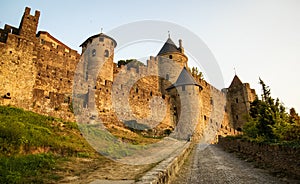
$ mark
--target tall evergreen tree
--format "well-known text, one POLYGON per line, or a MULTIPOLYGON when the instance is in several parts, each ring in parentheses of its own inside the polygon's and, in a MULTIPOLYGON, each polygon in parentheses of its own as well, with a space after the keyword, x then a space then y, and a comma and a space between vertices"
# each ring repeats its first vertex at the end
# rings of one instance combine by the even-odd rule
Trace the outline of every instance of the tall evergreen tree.
POLYGON ((259 82, 262 88, 262 93, 261 100, 257 98, 250 105, 250 111, 248 121, 243 128, 244 130, 244 135, 250 138, 255 139, 261 141, 268 141, 275 142, 283 140, 288 140, 292 137, 299 138, 299 136, 290 135, 296 131, 297 133, 300 126, 293 126, 290 124, 296 121, 298 116, 294 110, 290 113, 294 115, 289 115, 286 111, 284 106, 280 102, 278 98, 276 100, 271 97, 271 92, 269 87, 259 78, 259 82))

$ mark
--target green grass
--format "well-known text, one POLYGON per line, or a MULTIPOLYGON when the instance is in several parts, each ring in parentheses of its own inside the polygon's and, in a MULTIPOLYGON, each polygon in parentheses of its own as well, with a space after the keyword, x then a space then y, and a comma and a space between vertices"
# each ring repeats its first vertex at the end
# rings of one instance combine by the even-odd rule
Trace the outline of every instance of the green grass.
POLYGON ((42 183, 49 179, 56 180, 60 178, 60 177, 52 173, 53 168, 54 168, 67 157, 97 157, 98 155, 91 147, 81 135, 76 123, 72 122, 67 122, 51 117, 40 115, 35 113, 12 107, 0 106, 0 183, 42 183))
POLYGON ((75 155, 79 152, 91 151, 91 148, 87 145, 85 141, 81 136, 76 123, 72 122, 65 122, 59 119, 51 117, 45 116, 15 108, 11 107, 6 107, 0 106, 0 146, 1 144, 0 152, 0 156, 8 156, 18 154, 26 154, 31 152, 39 148, 47 148, 51 151, 60 153, 66 155, 75 155))
POLYGON ((78 166, 75 164, 76 160, 80 163, 79 158, 88 158, 97 162, 96 165, 113 164, 112 162, 95 151, 82 135, 88 132, 90 137, 86 137, 90 142, 102 155, 114 158, 120 158, 130 155, 134 152, 144 148, 160 139, 148 138, 133 132, 129 133, 118 129, 111 129, 112 135, 92 125, 80 125, 81 132, 75 122, 66 122, 60 119, 50 117, 8 106, 0 106, 0 183, 54 183, 61 179, 70 172, 77 172, 81 174, 90 170, 89 165, 86 169, 84 165, 78 166), (122 142, 124 140, 130 144, 126 146, 122 142))
POLYGON ((39 183, 43 181, 43 178, 40 177, 53 168, 56 162, 56 161, 55 157, 51 154, 36 154, 34 155, 24 155, 20 156, 2 157, 0 159, 0 183, 26 183, 39 182, 39 183))

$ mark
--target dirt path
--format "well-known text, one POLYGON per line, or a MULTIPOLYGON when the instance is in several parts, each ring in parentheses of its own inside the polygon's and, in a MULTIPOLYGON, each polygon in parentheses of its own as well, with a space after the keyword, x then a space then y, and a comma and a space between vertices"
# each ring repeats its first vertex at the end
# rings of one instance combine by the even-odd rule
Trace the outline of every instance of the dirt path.
POLYGON ((217 145, 202 145, 198 144, 189 157, 179 172, 177 177, 172 180, 171 184, 181 184, 185 183, 194 184, 198 183, 207 184, 215 183, 216 184, 226 183, 235 184, 239 184, 243 183, 250 184, 289 183, 297 183, 293 181, 281 181, 277 178, 270 175, 266 170, 255 168, 253 164, 246 162, 234 156, 234 154, 225 152, 217 145))
POLYGON ((137 165, 139 166, 131 165, 127 165, 116 162, 103 157, 98 158, 100 159, 94 159, 74 158, 68 162, 63 164, 60 170, 57 174, 64 177, 62 179, 54 183, 68 184, 72 183, 73 184, 82 184, 91 183, 96 184, 101 183, 105 184, 109 183, 116 184, 123 184, 131 183, 136 179, 140 177, 147 171, 155 165, 137 165))

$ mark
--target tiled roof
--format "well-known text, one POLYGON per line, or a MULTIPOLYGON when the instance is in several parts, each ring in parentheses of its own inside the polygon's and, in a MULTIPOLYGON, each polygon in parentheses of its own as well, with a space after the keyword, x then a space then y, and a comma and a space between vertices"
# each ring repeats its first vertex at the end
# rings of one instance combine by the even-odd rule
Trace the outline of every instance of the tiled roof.
POLYGON ((180 51, 174 43, 169 37, 159 52, 158 55, 162 55, 162 54, 174 52, 179 52, 180 54, 180 51))
POLYGON ((235 75, 229 87, 230 88, 234 86, 240 85, 244 85, 243 84, 237 75, 235 75))
POLYGON ((169 87, 166 89, 170 89, 178 86, 189 85, 194 85, 199 86, 202 90, 202 88, 195 80, 187 70, 185 67, 184 67, 181 72, 178 78, 177 77, 177 81, 169 87))

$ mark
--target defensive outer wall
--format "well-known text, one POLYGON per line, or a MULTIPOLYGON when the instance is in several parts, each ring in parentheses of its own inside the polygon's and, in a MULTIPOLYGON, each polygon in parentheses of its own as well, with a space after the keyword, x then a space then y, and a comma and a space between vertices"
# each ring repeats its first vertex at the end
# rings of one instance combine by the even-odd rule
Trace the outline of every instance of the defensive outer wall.
MULTIPOLYGON (((74 77, 89 78, 89 73, 76 73, 76 68, 92 67, 81 61, 83 55, 72 49, 45 31, 37 31, 40 14, 37 10, 34 15, 30 15, 30 8, 26 8, 18 28, 7 24, 0 31, 0 105, 10 105, 71 121, 75 121, 72 96, 74 81, 74 77)), ((197 128, 192 139, 198 141, 200 137, 212 142, 217 141, 218 135, 229 135, 238 134, 245 122, 243 117, 247 115, 250 107, 250 103, 256 96, 255 92, 248 83, 243 83, 236 75, 228 88, 219 90, 204 80, 192 74, 189 70, 186 63, 180 62, 181 67, 187 67, 187 72, 192 76, 194 81, 202 88, 195 94, 195 88, 189 87, 180 89, 187 95, 193 94, 198 97, 199 112, 197 116, 197 128)), ((95 110, 106 126, 124 126, 123 122, 117 117, 112 107, 112 90, 113 84, 122 71, 126 71, 127 76, 148 76, 163 61, 157 57, 150 57, 145 66, 130 67, 126 65, 118 66, 113 60, 116 42, 110 42, 109 37, 99 34, 99 39, 104 36, 104 47, 100 49, 104 57, 109 57, 101 72, 97 77, 93 86, 82 86, 82 93, 86 97, 82 104, 84 106, 97 106, 95 110), (89 99, 91 94, 95 96, 95 100, 89 99)), ((185 113, 184 108, 179 104, 175 93, 169 93, 161 89, 162 84, 172 85, 180 72, 178 72, 172 83, 167 83, 158 77, 150 77, 141 79, 132 86, 120 85, 119 88, 129 88, 129 104, 135 117, 141 118, 149 115, 149 103, 154 96, 161 97, 166 105, 166 115, 162 121, 152 133, 154 135, 159 135, 168 129, 174 129, 180 111, 185 113)), ((175 174, 192 148, 193 143, 187 142, 184 148, 176 152, 153 169, 140 179, 137 183, 165 183, 175 174)), ((178 48, 182 53, 172 55, 177 60, 184 56, 181 40, 178 48)), ((150 112, 158 114, 161 110, 158 104, 156 112, 150 112)), ((92 38, 86 43, 92 43, 92 38)), ((85 43, 82 46, 84 54, 85 43)), ((170 53, 162 55, 169 57, 170 53)), ((173 77, 166 74, 166 78, 173 77)))
MULTIPOLYGON (((38 24, 40 15, 40 11, 35 11, 34 15, 30 15, 30 8, 26 8, 18 28, 6 24, 3 29, 0 29, 0 102, 1 105, 11 105, 40 113, 72 121, 75 120, 73 112, 72 96, 75 72, 82 55, 73 50, 46 31, 37 31, 38 24)), ((230 87, 220 91, 199 77, 193 76, 194 79, 202 89, 198 96, 200 107, 199 113, 197 117, 197 130, 193 138, 203 137, 205 132, 209 135, 208 139, 214 140, 219 135, 230 135, 238 133, 245 121, 243 118, 249 111, 250 103, 255 97, 255 91, 246 83, 242 83, 236 75, 230 87), (218 131, 212 135, 208 131, 215 132, 216 129, 218 131)), ((115 80, 122 70, 126 70, 129 76, 146 75, 149 71, 154 70, 161 60, 156 57, 150 57, 146 65, 133 68, 127 68, 127 66, 118 66, 113 61, 113 50, 117 42, 111 43, 105 42, 104 45, 111 44, 108 48, 109 56, 109 61, 99 75, 94 86, 90 87, 86 86, 85 91, 86 94, 91 93, 95 94, 96 98, 94 102, 97 106, 96 110, 104 123, 119 126, 123 126, 111 107, 112 101, 112 86, 115 80)), ((129 102, 135 117, 144 117, 149 115, 149 103, 154 96, 160 96, 166 105, 167 112, 165 117, 153 134, 161 134, 160 130, 172 129, 176 123, 174 122, 179 116, 179 111, 181 107, 176 100, 176 96, 161 89, 161 83, 160 78, 150 77, 139 81, 130 88, 129 102)), ((180 40, 179 50, 183 50, 182 43, 180 40)), ((175 59, 183 54, 173 54, 175 59)), ((108 54, 104 48, 104 55, 108 54)), ((157 112, 161 111, 157 106, 157 112)), ((187 68, 189 75, 192 75, 187 68)), ((88 103, 93 103, 91 99, 88 103)), ((183 63, 182 66, 188 66, 183 63)))

